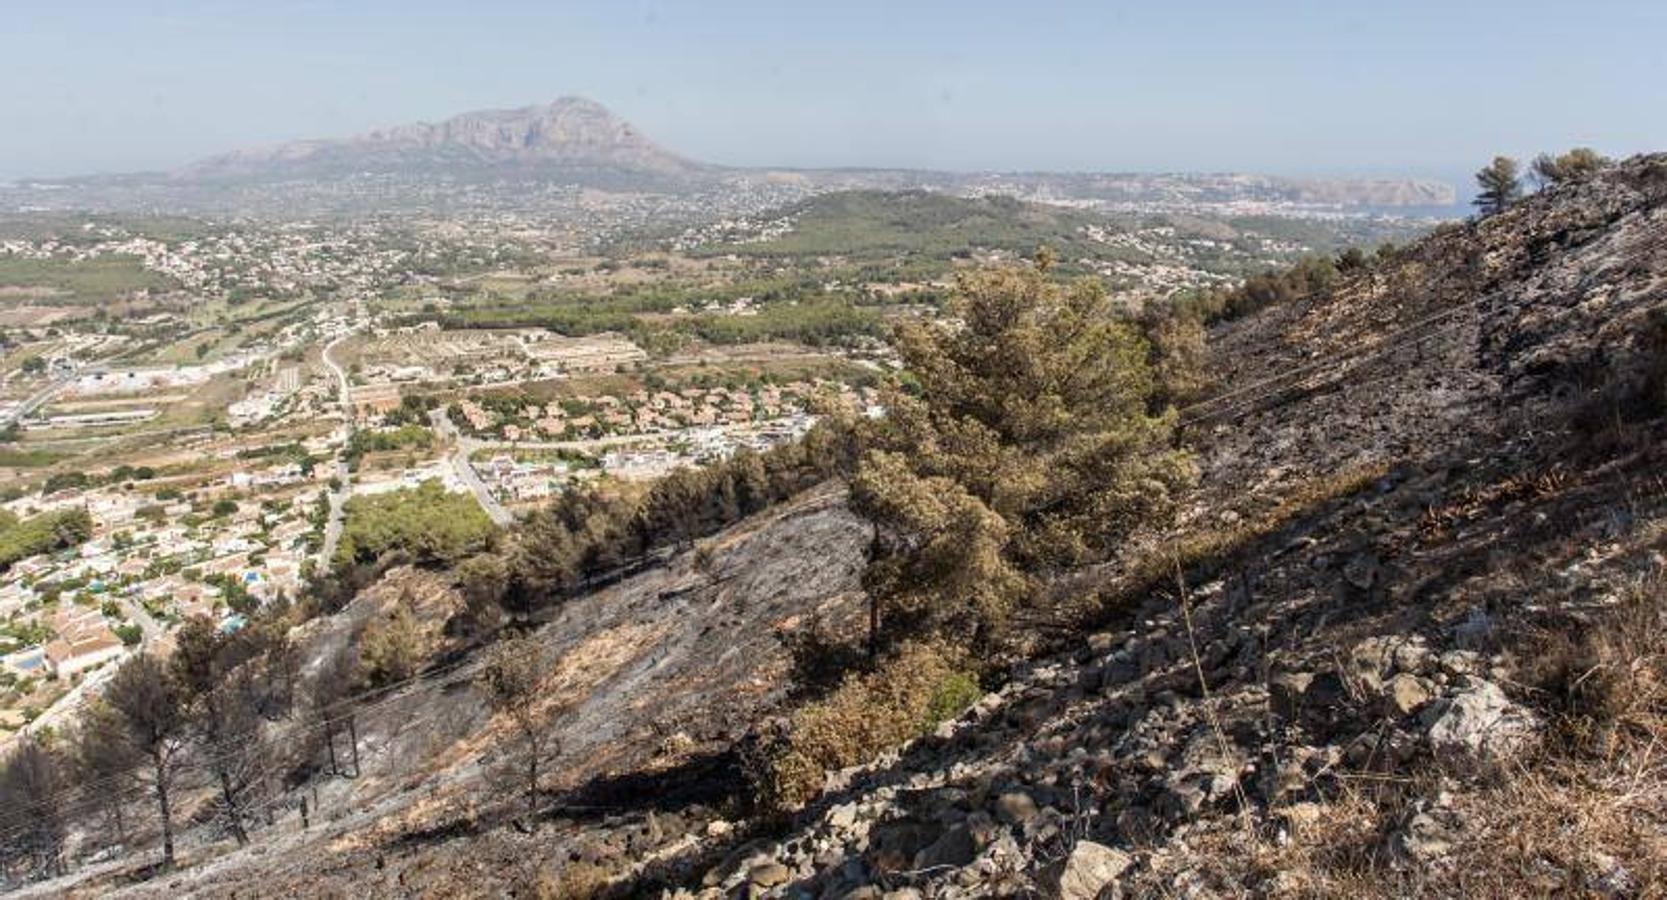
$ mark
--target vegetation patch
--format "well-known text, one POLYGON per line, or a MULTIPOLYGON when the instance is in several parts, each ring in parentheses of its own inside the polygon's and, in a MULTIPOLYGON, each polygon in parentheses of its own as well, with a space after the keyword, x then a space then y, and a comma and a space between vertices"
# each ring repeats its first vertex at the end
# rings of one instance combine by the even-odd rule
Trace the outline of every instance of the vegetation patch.
POLYGON ((963 653, 939 643, 911 643, 903 646, 871 672, 849 675, 827 698, 804 705, 793 713, 786 733, 762 745, 749 762, 757 801, 764 809, 791 810, 814 798, 822 790, 827 772, 869 762, 882 753, 932 731, 939 724, 961 713, 982 694, 975 674, 963 653))
POLYGON ((430 480, 419 486, 377 495, 354 497, 347 501, 343 531, 332 562, 338 570, 354 564, 376 564, 394 553, 422 565, 448 564, 489 546, 497 530, 471 495, 449 493, 436 481, 430 480))
POLYGON ((0 523, 0 571, 8 569, 15 563, 30 556, 75 546, 87 540, 92 534, 92 520, 86 508, 77 508, 45 513, 20 521, 14 518, 0 523))

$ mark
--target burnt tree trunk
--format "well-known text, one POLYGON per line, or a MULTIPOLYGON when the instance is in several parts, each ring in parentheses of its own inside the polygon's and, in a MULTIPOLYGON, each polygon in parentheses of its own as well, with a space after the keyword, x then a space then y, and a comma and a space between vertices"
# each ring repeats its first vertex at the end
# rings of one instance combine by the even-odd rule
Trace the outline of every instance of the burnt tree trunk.
POLYGON ((242 815, 232 785, 229 773, 223 767, 219 773, 223 801, 226 806, 230 829, 235 840, 240 847, 248 845, 248 836, 242 822, 242 815))
POLYGON ((166 764, 162 747, 158 746, 152 751, 156 795, 158 803, 161 828, 163 837, 163 868, 172 868, 174 861, 174 844, 168 788, 165 774, 166 764))

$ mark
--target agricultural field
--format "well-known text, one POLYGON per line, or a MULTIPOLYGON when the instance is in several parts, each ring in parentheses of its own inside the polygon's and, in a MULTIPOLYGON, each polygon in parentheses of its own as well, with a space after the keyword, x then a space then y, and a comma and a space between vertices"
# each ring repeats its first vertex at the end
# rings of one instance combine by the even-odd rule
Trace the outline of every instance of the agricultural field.
POLYGON ((133 256, 112 255, 71 261, 59 258, 33 259, 0 254, 0 300, 14 297, 65 304, 99 303, 123 295, 141 291, 167 291, 177 286, 173 280, 144 266, 143 261, 133 256))

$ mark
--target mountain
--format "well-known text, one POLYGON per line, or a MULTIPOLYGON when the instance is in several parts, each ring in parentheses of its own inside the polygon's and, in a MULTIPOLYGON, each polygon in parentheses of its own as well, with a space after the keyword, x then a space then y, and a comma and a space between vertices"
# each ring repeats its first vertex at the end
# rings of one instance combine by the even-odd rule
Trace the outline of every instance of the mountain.
POLYGON ((200 161, 175 174, 183 180, 326 177, 363 173, 407 173, 437 170, 499 170, 573 177, 589 172, 637 173, 650 177, 691 176, 704 168, 661 148, 603 106, 585 98, 564 97, 544 106, 468 112, 439 122, 402 125, 346 139, 297 141, 269 147, 237 151, 200 161))
POLYGON ((649 140, 640 130, 592 100, 566 96, 546 105, 467 112, 436 123, 399 125, 348 138, 303 140, 224 153, 169 172, 0 183, 0 209, 255 215, 265 217, 328 215, 355 216, 396 211, 516 210, 586 220, 573 188, 587 188, 620 195, 655 194, 672 202, 631 213, 659 223, 751 214, 817 194, 845 190, 926 190, 963 196, 1005 195, 1036 202, 1118 211, 1155 211, 1237 215, 1264 212, 1367 213, 1382 210, 1450 214, 1456 199, 1452 185, 1423 179, 1296 179, 1248 174, 1146 173, 955 172, 880 168, 812 169, 726 167, 689 160, 649 140))

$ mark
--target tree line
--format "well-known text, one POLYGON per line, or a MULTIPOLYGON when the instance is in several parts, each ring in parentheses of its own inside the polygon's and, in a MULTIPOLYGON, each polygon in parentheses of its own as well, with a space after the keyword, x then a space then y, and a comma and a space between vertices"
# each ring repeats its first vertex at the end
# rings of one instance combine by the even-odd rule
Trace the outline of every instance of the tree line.
POLYGON ((728 459, 702 468, 680 468, 637 491, 614 485, 571 490, 527 516, 509 539, 505 552, 485 552, 468 558, 458 568, 459 581, 478 617, 490 619, 501 613, 517 619, 576 596, 598 578, 660 551, 688 548, 699 539, 846 471, 854 461, 856 432, 844 414, 826 416, 801 441, 760 452, 744 447, 728 459))
MULTIPOLYGON (((1558 155, 1541 153, 1531 162, 1528 175, 1537 188, 1544 189, 1585 180, 1613 162, 1589 147, 1578 147, 1558 155)), ((1524 188, 1520 165, 1516 159, 1501 154, 1475 174, 1479 192, 1473 203, 1484 217, 1502 211, 1523 196, 1524 188)))

